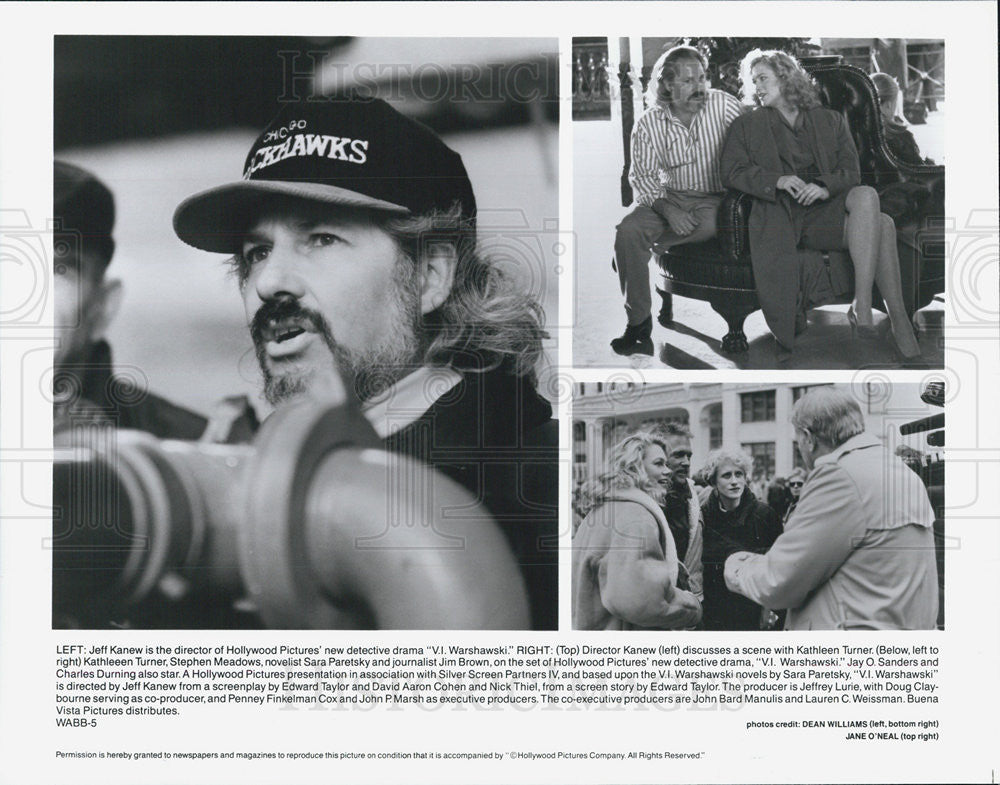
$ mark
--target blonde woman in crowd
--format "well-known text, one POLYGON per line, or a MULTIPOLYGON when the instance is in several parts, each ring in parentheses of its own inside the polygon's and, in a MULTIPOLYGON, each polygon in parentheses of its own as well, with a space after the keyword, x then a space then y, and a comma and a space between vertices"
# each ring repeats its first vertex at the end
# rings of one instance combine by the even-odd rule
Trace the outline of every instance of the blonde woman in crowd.
MULTIPOLYGON (((612 449, 607 470, 589 485, 584 495, 583 511, 585 516, 573 536, 573 628, 584 630, 681 629, 696 626, 701 618, 701 605, 698 597, 688 590, 687 569, 678 559, 675 544, 661 506, 672 475, 667 463, 667 450, 664 440, 645 432, 628 435, 612 449)), ((688 556, 701 560, 701 542, 690 544, 688 556)))

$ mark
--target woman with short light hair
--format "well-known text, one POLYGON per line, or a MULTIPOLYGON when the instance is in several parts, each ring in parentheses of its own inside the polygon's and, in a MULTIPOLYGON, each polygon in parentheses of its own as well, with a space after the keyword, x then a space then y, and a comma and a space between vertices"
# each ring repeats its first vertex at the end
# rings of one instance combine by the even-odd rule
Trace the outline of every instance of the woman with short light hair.
POLYGON ((703 622, 706 630, 755 630, 771 628, 777 620, 767 609, 741 595, 730 592, 725 586, 724 569, 726 558, 733 553, 744 551, 764 554, 781 532, 777 514, 767 505, 757 499, 747 484, 754 465, 750 456, 741 451, 719 449, 710 454, 701 470, 702 475, 713 489, 702 507, 701 514, 703 523, 704 607, 703 622))

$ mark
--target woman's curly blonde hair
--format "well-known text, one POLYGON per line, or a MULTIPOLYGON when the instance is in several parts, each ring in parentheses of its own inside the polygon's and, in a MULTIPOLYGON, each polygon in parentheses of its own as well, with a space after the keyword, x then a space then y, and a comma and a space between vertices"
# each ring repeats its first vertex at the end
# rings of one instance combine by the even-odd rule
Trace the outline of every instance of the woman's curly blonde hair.
POLYGON ((810 76, 793 56, 781 51, 756 49, 749 52, 740 63, 741 96, 744 103, 751 106, 757 106, 756 90, 753 83, 752 72, 753 67, 762 63, 770 68, 779 80, 781 93, 788 104, 798 109, 809 109, 821 106, 818 87, 810 76))
POLYGON ((608 458, 608 469, 589 482, 583 490, 581 509, 581 514, 585 514, 604 503, 616 490, 634 487, 647 492, 653 487, 643 464, 646 450, 652 446, 659 446, 665 454, 669 451, 666 443, 658 435, 645 431, 638 431, 628 435, 611 448, 608 458))

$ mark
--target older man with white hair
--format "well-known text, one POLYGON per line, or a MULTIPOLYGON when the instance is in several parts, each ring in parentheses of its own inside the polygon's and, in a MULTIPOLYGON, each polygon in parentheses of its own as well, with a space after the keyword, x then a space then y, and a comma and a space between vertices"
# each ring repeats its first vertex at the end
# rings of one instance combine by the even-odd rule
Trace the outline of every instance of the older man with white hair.
POLYGON ((847 392, 831 387, 820 387, 807 393, 796 403, 792 415, 796 441, 809 472, 800 499, 783 532, 765 555, 737 552, 725 561, 726 587, 772 609, 788 609, 785 629, 934 629, 938 608, 937 574, 932 526, 935 516, 921 480, 873 436, 866 433, 861 408, 847 392))

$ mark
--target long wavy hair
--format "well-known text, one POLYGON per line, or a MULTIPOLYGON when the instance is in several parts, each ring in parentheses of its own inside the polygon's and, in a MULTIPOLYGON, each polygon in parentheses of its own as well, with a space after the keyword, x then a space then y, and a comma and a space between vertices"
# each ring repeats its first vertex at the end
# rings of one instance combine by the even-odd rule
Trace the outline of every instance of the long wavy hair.
MULTIPOLYGON (((537 296, 530 292, 525 279, 515 273, 514 267, 482 253, 474 224, 462 215, 461 207, 456 203, 452 208, 415 216, 398 216, 376 211, 363 211, 374 224, 393 238, 400 250, 402 265, 414 264, 442 245, 453 251, 456 259, 452 289, 443 303, 420 319, 418 340, 423 364, 452 367, 457 370, 479 372, 502 368, 509 373, 535 380, 536 364, 542 353, 542 340, 548 337, 544 329, 544 313, 537 296)), ((258 205, 258 214, 294 208, 304 200, 294 197, 276 197, 258 205)), ((250 266, 238 252, 229 262, 231 271, 242 287, 246 285, 250 266)), ((410 268, 397 267, 395 284, 403 289, 420 286, 410 268)))
POLYGON ((668 88, 662 83, 665 78, 668 82, 673 80, 679 74, 676 63, 686 61, 692 61, 700 63, 704 69, 708 69, 708 61, 700 51, 693 47, 684 45, 678 45, 662 53, 652 67, 649 81, 644 95, 645 105, 649 107, 655 104, 662 106, 668 105, 671 100, 671 94, 668 88))
POLYGON ((584 486, 580 513, 584 515, 605 502, 615 490, 634 488, 647 492, 653 489, 643 464, 646 450, 651 446, 659 446, 667 454, 667 445, 660 437, 645 431, 638 431, 627 436, 620 441, 610 450, 607 462, 609 468, 584 486))
POLYGON ((770 67, 779 80, 781 94, 790 105, 799 109, 811 109, 821 105, 818 88, 812 78, 792 55, 776 50, 765 50, 755 49, 746 54, 740 64, 741 96, 744 103, 751 106, 758 106, 756 92, 752 77, 752 70, 754 66, 762 63, 770 67))
POLYGON ((424 362, 429 365, 448 366, 467 371, 486 371, 500 367, 513 374, 535 378, 535 367, 542 351, 542 340, 548 337, 544 329, 544 313, 537 297, 528 291, 524 281, 515 275, 508 265, 503 265, 481 252, 474 226, 462 216, 458 205, 451 209, 418 216, 389 217, 382 220, 381 225, 397 242, 405 254, 415 261, 438 245, 452 246, 456 255, 454 281, 450 294, 438 308, 423 317, 423 325, 426 331, 424 362))

